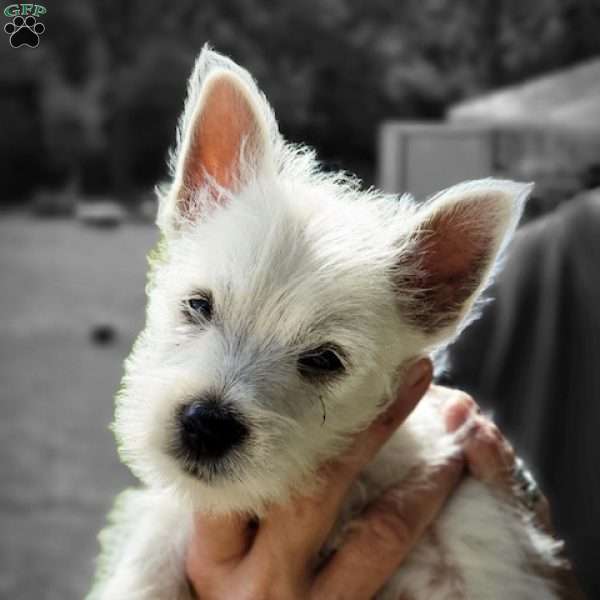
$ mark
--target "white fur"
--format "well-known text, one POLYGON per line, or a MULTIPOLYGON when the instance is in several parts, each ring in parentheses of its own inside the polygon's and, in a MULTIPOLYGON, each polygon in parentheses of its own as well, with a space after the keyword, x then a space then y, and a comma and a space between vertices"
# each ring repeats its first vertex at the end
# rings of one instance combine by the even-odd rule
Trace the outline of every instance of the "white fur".
MULTIPOLYGON (((101 535, 103 551, 91 600, 190 599, 183 572, 183 558, 193 511, 221 512, 250 511, 260 515, 268 502, 284 502, 294 490, 310 491, 318 463, 343 451, 351 434, 368 425, 390 402, 408 360, 437 351, 453 339, 471 317, 477 297, 490 280, 497 256, 503 251, 514 230, 530 187, 506 181, 484 180, 453 187, 420 207, 412 200, 363 191, 350 176, 321 173, 311 151, 284 143, 272 113, 249 74, 226 58, 204 48, 192 75, 174 163, 172 185, 162 193, 158 222, 164 235, 151 263, 146 326, 127 361, 125 377, 117 399, 115 426, 121 456, 146 487, 121 494, 107 528, 101 535), (431 214, 484 198, 495 203, 468 226, 484 228, 491 238, 491 257, 471 295, 451 325, 427 334, 411 324, 412 290, 393 287, 391 278, 403 275, 416 233, 431 214), (195 214, 180 214, 177 199, 182 184, 181 159, 189 149, 190 130, 202 105, 203 81, 224 70, 237 79, 255 110, 265 148, 265 164, 248 178, 241 191, 220 190, 223 206, 215 206, 206 190, 194 190, 195 214), (250 441, 226 458, 228 475, 208 483, 186 474, 166 449, 176 432, 175 410, 208 389, 216 390, 242 413, 251 429, 250 441), (300 352, 331 340, 343 348, 347 357, 346 375, 320 389, 300 376, 295 365, 300 352), (211 289, 218 319, 202 330, 182 317, 181 304, 192 292, 211 289)), ((517 513, 475 480, 463 483, 435 526, 445 557, 460 578, 437 580, 433 575, 441 569, 439 546, 426 536, 380 596, 395 599, 402 590, 415 600, 444 598, 501 599, 557 598, 548 583, 526 570, 528 555, 552 564, 558 544, 536 531, 525 515, 517 513)), ((370 501, 416 466, 441 464, 456 452, 455 438, 444 433, 437 408, 423 402, 355 483, 326 550, 341 542, 345 525, 370 501)))

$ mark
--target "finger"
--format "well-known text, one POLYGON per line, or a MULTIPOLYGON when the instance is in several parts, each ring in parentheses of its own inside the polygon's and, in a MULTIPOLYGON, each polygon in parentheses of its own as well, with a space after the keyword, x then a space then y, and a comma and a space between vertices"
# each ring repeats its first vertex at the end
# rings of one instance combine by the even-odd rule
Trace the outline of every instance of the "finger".
POLYGON ((471 397, 463 392, 432 386, 433 393, 445 394, 447 398, 443 410, 446 427, 449 432, 457 431, 469 421, 469 425, 463 434, 462 445, 468 467, 472 475, 484 482, 502 487, 505 491, 509 491, 512 484, 512 475, 515 463, 515 452, 510 444, 491 420, 480 413, 477 405, 471 397))
POLYGON ((412 479, 392 488, 366 510, 361 519, 355 522, 341 548, 336 552, 316 577, 313 598, 320 599, 339 597, 341 589, 345 592, 344 598, 372 598, 395 572, 435 518, 460 480, 464 466, 463 458, 458 456, 428 476, 423 472, 414 474, 412 479))
MULTIPOLYGON (((514 449, 495 424, 489 419, 482 415, 476 415, 464 438, 462 446, 469 471, 476 478, 502 492, 513 503, 522 506, 527 505, 515 477, 516 455, 514 449)), ((542 494, 535 504, 533 512, 537 522, 544 530, 553 536, 554 532, 549 502, 542 494)), ((461 426, 461 417, 455 418, 465 408, 457 409, 448 405, 446 413, 446 423, 449 431, 457 422, 461 426)), ((473 416, 470 412, 464 421, 473 416)))
POLYGON ((210 516, 197 514, 194 519, 194 524, 191 537, 185 558, 185 572, 195 592, 202 590, 203 594, 207 594, 209 590, 219 589, 222 584, 223 576, 223 568, 230 570, 232 564, 236 564, 245 554, 251 542, 251 532, 248 520, 238 514, 219 516, 210 516))
POLYGON ((408 369, 404 381, 396 395, 396 399, 384 413, 378 418, 365 430, 357 435, 351 446, 344 456, 332 463, 336 474, 331 480, 332 484, 338 483, 342 486, 353 481, 356 476, 369 464, 377 453, 414 409, 430 386, 433 375, 433 366, 429 358, 420 360, 408 369))
POLYGON ((443 407, 443 413, 446 427, 449 432, 457 431, 461 427, 470 419, 479 412, 479 407, 470 395, 462 391, 438 386, 431 386, 430 395, 437 396, 440 400, 443 407))
POLYGON ((237 513, 218 516, 210 516, 203 514, 195 515, 193 534, 189 550, 190 555, 199 561, 210 566, 226 563, 239 558, 245 554, 250 544, 253 532, 251 523, 248 517, 237 513))
POLYGON ((515 462, 515 454, 512 447, 492 421, 480 415, 475 418, 473 426, 462 444, 469 470, 473 476, 482 481, 500 488, 507 492, 512 492, 513 482, 513 473, 515 462))
POLYGON ((378 451, 410 413, 423 395, 430 384, 432 375, 432 365, 430 359, 422 359, 407 370, 404 384, 398 394, 397 399, 388 410, 369 427, 355 438, 351 447, 343 457, 323 466, 319 474, 322 481, 322 486, 317 493, 309 497, 298 497, 288 504, 275 506, 270 510, 267 518, 263 521, 252 551, 261 552, 261 544, 272 546, 275 542, 282 545, 282 552, 290 556, 295 563, 299 563, 315 554, 327 538, 337 518, 340 506, 351 484, 359 473, 372 459, 378 451), (285 536, 281 537, 281 532, 286 532, 285 536))

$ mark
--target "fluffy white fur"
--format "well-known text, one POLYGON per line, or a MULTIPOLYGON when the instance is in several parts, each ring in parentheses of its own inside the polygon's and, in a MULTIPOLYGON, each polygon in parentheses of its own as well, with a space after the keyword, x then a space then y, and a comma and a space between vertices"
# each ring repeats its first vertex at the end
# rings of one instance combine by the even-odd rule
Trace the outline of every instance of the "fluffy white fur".
MULTIPOLYGON (((472 317, 473 307, 514 230, 531 187, 506 181, 484 180, 455 186, 419 206, 411 199, 363 191, 349 175, 322 173, 311 151, 284 143, 270 108, 249 74, 229 60, 205 48, 195 65, 173 162, 173 182, 161 195, 158 223, 164 236, 151 261, 146 326, 127 361, 125 377, 117 399, 115 429, 122 458, 146 487, 122 493, 101 537, 102 554, 90 600, 190 599, 183 571, 183 555, 194 511, 249 511, 260 515, 267 502, 284 502, 293 490, 311 491, 318 463, 343 451, 351 434, 365 427, 388 405, 408 361, 445 347, 472 317), (435 309, 412 283, 419 271, 418 244, 435 215, 455 215, 463 231, 480 233, 488 251, 473 278, 470 294, 452 314, 423 328, 435 309), (187 474, 167 450, 177 432, 176 409, 207 389, 216 390, 243 415, 251 430, 249 441, 225 458, 226 475, 207 482, 187 474), (205 185, 186 190, 185 166, 210 88, 219 77, 234 85, 255 116, 252 145, 244 138, 235 184, 226 189, 207 173, 205 185), (345 374, 324 386, 307 381, 297 372, 298 353, 332 340, 344 350, 345 374), (218 318, 203 329, 182 318, 182 302, 197 290, 211 290, 218 318)), ((557 598, 550 585, 527 569, 531 557, 553 564, 558 544, 535 529, 527 515, 516 512, 475 480, 467 480, 455 494, 430 535, 426 536, 379 597, 396 599, 402 590, 416 600, 557 598)), ((366 504, 417 466, 441 464, 456 451, 455 439, 444 432, 437 408, 424 401, 354 484, 326 551, 340 542, 345 527, 366 504)))

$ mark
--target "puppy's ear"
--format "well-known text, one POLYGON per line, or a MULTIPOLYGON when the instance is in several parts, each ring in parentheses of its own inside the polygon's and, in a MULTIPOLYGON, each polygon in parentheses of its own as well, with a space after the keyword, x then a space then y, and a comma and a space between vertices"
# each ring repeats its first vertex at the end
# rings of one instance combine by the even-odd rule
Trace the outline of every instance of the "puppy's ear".
POLYGON ((188 98, 180 126, 178 149, 174 158, 174 181, 168 196, 163 202, 159 216, 159 225, 164 230, 180 227, 183 222, 195 221, 208 204, 223 203, 262 174, 267 174, 272 167, 270 134, 274 126, 271 110, 249 74, 227 58, 205 48, 199 58, 189 83, 188 98))
POLYGON ((405 318, 422 333, 441 339, 451 338, 465 321, 476 299, 490 281, 496 263, 514 232, 523 209, 524 203, 534 185, 489 179, 458 184, 436 195, 417 211, 401 241, 401 251, 394 277, 399 299, 405 318))

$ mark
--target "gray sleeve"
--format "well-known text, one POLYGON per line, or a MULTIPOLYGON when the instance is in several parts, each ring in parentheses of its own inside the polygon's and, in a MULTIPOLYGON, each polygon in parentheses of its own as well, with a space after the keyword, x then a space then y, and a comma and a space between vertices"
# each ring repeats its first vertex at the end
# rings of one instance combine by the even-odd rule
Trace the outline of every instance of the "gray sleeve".
POLYGON ((552 503, 557 527, 566 540, 580 577, 590 597, 600 598, 600 468, 600 195, 570 201, 559 210, 521 229, 512 246, 503 271, 490 291, 494 301, 485 308, 481 318, 466 330, 450 351, 449 382, 472 393, 479 402, 492 411, 500 427, 513 441, 517 449, 529 462, 552 503))

